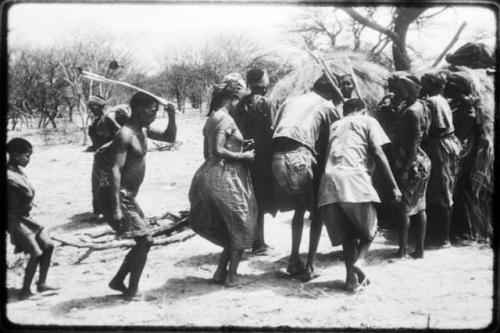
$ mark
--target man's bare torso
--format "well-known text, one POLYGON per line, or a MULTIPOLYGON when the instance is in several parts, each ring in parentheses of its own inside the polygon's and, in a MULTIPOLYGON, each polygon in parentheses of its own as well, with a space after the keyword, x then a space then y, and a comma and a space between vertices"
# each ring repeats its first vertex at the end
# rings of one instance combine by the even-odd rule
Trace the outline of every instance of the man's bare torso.
POLYGON ((143 181, 145 173, 145 158, 147 151, 147 138, 145 128, 138 131, 126 125, 121 130, 126 131, 126 135, 130 137, 125 165, 123 167, 121 177, 121 187, 136 193, 138 192, 139 188, 143 181))

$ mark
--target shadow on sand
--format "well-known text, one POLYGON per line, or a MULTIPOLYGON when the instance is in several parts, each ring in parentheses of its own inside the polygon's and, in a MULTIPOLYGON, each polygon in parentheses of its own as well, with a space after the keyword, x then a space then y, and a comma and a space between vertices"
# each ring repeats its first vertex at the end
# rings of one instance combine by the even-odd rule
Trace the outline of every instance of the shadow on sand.
POLYGON ((79 213, 72 216, 70 222, 66 223, 54 228, 54 230, 61 231, 75 231, 94 227, 99 226, 108 226, 102 218, 97 218, 93 213, 89 212, 84 213, 79 213))
POLYGON ((101 296, 93 297, 88 297, 79 299, 75 299, 59 303, 52 308, 51 311, 54 315, 62 316, 74 311, 89 309, 109 308, 109 307, 118 305, 122 304, 126 304, 131 301, 126 300, 123 295, 119 294, 114 294, 110 295, 101 296))

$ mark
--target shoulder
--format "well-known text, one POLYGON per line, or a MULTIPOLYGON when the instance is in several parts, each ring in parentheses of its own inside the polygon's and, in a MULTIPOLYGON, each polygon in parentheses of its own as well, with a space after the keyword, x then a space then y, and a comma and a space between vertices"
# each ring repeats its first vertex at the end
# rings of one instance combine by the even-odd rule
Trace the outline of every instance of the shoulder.
POLYGON ((129 127, 125 125, 126 126, 121 127, 116 133, 113 140, 114 143, 128 143, 132 140, 135 135, 134 131, 129 127))

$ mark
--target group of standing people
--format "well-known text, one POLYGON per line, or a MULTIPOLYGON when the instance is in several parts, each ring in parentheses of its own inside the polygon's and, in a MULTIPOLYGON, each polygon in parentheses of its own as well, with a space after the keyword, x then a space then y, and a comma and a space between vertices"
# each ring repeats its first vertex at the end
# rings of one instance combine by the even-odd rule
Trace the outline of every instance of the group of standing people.
POLYGON ((435 72, 425 73, 420 79, 413 75, 395 72, 388 80, 389 93, 380 103, 372 118, 362 100, 351 96, 355 86, 351 75, 330 78, 324 75, 317 79, 307 94, 288 98, 277 110, 265 97, 269 81, 264 70, 252 69, 247 73, 246 82, 238 73, 228 74, 214 90, 207 121, 203 130, 205 161, 193 178, 189 194, 191 206, 190 224, 198 234, 224 248, 213 278, 216 283, 238 284, 237 267, 244 249, 251 248, 253 253, 265 253, 267 246, 264 240, 263 214, 293 210, 291 252, 287 272, 306 281, 314 277, 314 259, 322 228, 325 224, 333 246, 343 245, 346 270, 346 288, 354 292, 370 283, 361 266, 377 231, 377 206, 381 203, 391 206, 399 231, 399 248, 396 255, 402 258, 408 256, 408 234, 410 222, 417 224, 416 249, 410 254, 415 258, 423 258, 427 232, 427 214, 436 235, 433 246, 450 247, 450 231, 457 174, 470 172, 470 154, 463 152, 474 136, 475 112, 472 81, 466 72, 447 73, 435 72), (311 223, 308 259, 304 266, 299 255, 305 210, 310 212, 311 223), (246 84, 251 92, 245 95, 246 84))
MULTIPOLYGON (((227 286, 239 285, 237 270, 244 250, 251 248, 253 254, 265 254, 269 247, 264 238, 264 215, 293 210, 291 254, 286 272, 306 281, 314 277, 314 258, 324 224, 333 246, 342 245, 346 269, 346 288, 354 293, 370 283, 361 266, 376 233, 378 224, 376 207, 381 201, 394 207, 400 232, 398 256, 407 256, 409 222, 417 223, 417 244, 412 256, 423 258, 428 215, 432 225, 439 226, 439 246, 448 246, 455 185, 459 174, 470 173, 473 156, 471 147, 474 141, 475 99, 472 81, 465 71, 446 75, 438 72, 426 73, 419 80, 416 76, 396 72, 388 80, 389 94, 383 98, 372 118, 361 99, 351 97, 355 84, 350 75, 335 77, 323 75, 314 82, 310 92, 287 99, 278 109, 265 97, 269 83, 267 73, 260 69, 250 69, 245 81, 239 73, 229 74, 214 88, 203 133, 204 162, 195 173, 189 191, 190 210, 189 224, 198 234, 223 248, 213 280, 227 286), (306 210, 310 212, 311 223, 307 264, 302 263, 299 252, 306 210)), ((133 238, 137 243, 127 254, 108 286, 131 298, 135 297, 150 247, 153 243, 147 220, 135 199, 144 178, 147 138, 170 142, 175 142, 177 130, 174 105, 167 105, 168 125, 164 132, 149 128, 159 108, 159 102, 147 93, 137 92, 130 99, 130 112, 119 121, 106 117, 102 111, 107 101, 99 96, 91 96, 88 106, 96 118, 88 130, 94 144, 87 150, 95 151, 92 175, 93 212, 102 215, 120 237, 133 238)), ((33 147, 25 139, 15 138, 8 143, 9 232, 16 249, 32 255, 26 269, 21 298, 31 296, 30 287, 36 268, 40 264, 39 291, 54 289, 45 283, 53 246, 44 229, 29 218, 34 191, 21 169, 29 162, 33 147)), ((463 179, 461 187, 471 186, 463 179)), ((467 200, 458 194, 458 200, 467 200)))

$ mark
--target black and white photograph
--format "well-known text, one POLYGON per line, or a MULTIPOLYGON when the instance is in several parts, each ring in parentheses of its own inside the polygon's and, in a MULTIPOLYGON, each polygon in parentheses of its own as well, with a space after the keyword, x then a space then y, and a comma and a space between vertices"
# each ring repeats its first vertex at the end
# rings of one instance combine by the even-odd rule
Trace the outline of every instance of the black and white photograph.
POLYGON ((498 328, 497 246, 494 223, 496 91, 495 87, 499 6, 494 2, 388 2, 228 1, 20 1, 2 3, 2 82, 4 166, 3 270, 2 327, 7 330, 31 329, 170 330, 387 330, 494 330, 498 328))

